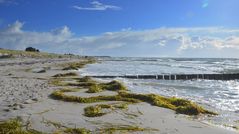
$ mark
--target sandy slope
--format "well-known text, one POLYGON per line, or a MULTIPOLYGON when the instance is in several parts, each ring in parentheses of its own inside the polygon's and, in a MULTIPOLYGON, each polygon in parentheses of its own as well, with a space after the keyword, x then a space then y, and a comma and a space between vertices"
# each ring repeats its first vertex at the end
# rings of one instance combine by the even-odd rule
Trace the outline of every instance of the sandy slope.
MULTIPOLYGON (((200 134, 204 133, 213 134, 232 134, 237 132, 214 126, 209 125, 190 119, 183 115, 176 115, 174 111, 149 105, 148 103, 130 104, 128 110, 115 110, 101 117, 90 118, 83 116, 84 108, 87 106, 97 104, 86 104, 72 103, 55 100, 49 98, 49 94, 58 88, 48 84, 50 77, 56 74, 64 72, 56 65, 58 64, 75 60, 80 60, 78 59, 39 59, 26 58, 22 59, 16 59, 0 60, 0 120, 18 117, 22 118, 25 121, 29 121, 31 125, 30 127, 40 131, 49 132, 49 133, 54 132, 57 128, 57 127, 48 122, 53 122, 61 124, 62 126, 73 127, 83 127, 92 130, 99 128, 106 127, 113 124, 116 125, 126 125, 139 126, 145 128, 158 129, 154 131, 134 132, 137 133, 148 133, 171 134, 200 134), (41 68, 46 68, 46 73, 34 73, 32 70, 41 68)), ((89 96, 91 95, 81 91, 76 93, 69 93, 67 94, 74 94, 80 96, 89 96)), ((108 91, 106 92, 102 92, 103 95, 113 95, 114 93, 108 91)), ((103 102, 106 103, 120 103, 118 102, 103 102)))

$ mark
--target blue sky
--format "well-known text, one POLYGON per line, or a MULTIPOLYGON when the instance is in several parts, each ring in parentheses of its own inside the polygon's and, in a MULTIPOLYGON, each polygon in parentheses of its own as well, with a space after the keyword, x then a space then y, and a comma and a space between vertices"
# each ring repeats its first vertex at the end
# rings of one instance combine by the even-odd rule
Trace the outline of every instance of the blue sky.
POLYGON ((72 53, 86 55, 134 56, 174 57, 239 57, 238 50, 239 52, 239 0, 233 0, 146 0, 66 0, 0 0, 0 47, 12 49, 23 49, 29 46, 36 47, 43 51, 62 53, 72 53))

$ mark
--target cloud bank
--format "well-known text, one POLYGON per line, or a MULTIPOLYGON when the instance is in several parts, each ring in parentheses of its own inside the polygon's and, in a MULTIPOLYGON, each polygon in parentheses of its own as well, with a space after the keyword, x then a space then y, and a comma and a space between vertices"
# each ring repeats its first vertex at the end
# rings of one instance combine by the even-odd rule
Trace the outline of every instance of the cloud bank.
POLYGON ((145 56, 190 57, 239 57, 239 29, 229 29, 217 27, 199 28, 162 28, 146 30, 131 30, 133 29, 121 30, 118 32, 108 32, 93 36, 86 36, 78 37, 71 32, 69 27, 65 26, 45 32, 26 31, 23 29, 24 23, 18 21, 0 30, 0 48, 18 49, 22 50, 30 46, 35 47, 43 51, 62 53, 72 53, 84 55, 99 55, 122 56, 145 56))
POLYGON ((117 6, 104 4, 98 1, 92 1, 90 4, 93 6, 91 7, 84 7, 78 6, 76 5, 72 7, 79 10, 86 10, 97 11, 112 10, 120 10, 121 8, 117 6))

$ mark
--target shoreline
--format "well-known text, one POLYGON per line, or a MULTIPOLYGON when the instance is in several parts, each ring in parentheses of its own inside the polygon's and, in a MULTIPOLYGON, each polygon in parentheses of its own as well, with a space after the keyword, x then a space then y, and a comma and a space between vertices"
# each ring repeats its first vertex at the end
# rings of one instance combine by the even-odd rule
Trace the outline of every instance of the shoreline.
MULTIPOLYGON (((138 128, 148 128, 149 131, 130 131, 133 133, 216 133, 228 133, 238 133, 235 131, 227 130, 227 129, 202 123, 196 120, 188 120, 188 116, 177 114, 171 110, 159 107, 153 106, 144 102, 129 105, 127 110, 118 109, 110 111, 105 111, 110 113, 103 116, 90 118, 84 116, 84 107, 95 105, 91 103, 75 103, 56 100, 49 97, 50 94, 62 87, 49 84, 49 80, 56 74, 63 74, 76 71, 61 70, 64 68, 58 65, 81 60, 83 59, 73 58, 65 58, 42 59, 38 60, 33 58, 25 58, 23 59, 9 59, 2 61, 0 59, 0 72, 2 77, 0 78, 1 86, 1 95, 0 99, 1 103, 0 116, 0 120, 7 120, 11 118, 21 118, 23 123, 30 122, 32 129, 43 132, 50 133, 56 132, 60 127, 79 128, 86 128, 93 132, 97 129, 102 128, 122 126, 127 125, 127 127, 132 126, 141 126, 138 128), (45 72, 40 72, 45 69, 45 72)), ((86 89, 81 89, 78 94, 83 95, 81 94, 90 95, 85 93, 86 89)), ((107 95, 112 95, 112 92, 108 92, 102 91, 107 95)), ((98 102, 95 104, 102 104, 107 102, 98 102)), ((97 97, 100 93, 94 93, 97 97)), ((113 101, 113 103, 118 103, 118 101, 113 101)))

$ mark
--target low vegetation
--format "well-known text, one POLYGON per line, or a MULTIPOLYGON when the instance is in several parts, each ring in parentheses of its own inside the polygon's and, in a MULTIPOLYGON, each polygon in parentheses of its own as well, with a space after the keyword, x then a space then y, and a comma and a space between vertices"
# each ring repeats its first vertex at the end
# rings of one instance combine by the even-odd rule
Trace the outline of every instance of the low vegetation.
POLYGON ((0 49, 0 54, 8 55, 14 58, 15 57, 23 57, 38 58, 59 58, 70 57, 70 56, 58 54, 49 53, 41 52, 36 52, 38 53, 30 51, 13 50, 4 49, 0 49))

